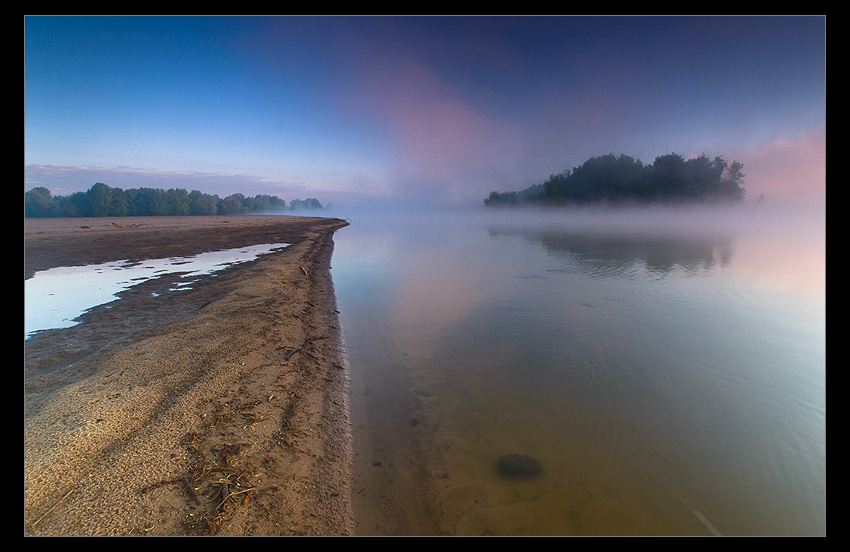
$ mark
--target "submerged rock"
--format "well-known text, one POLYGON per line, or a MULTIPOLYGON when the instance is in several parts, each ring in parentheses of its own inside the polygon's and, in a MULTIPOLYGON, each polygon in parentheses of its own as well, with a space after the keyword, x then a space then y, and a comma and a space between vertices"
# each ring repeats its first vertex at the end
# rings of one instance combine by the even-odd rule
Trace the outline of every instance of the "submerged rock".
POLYGON ((542 467, 539 461, 527 455, 515 454, 508 454, 500 457, 498 463, 499 472, 506 476, 515 477, 535 475, 542 472, 542 467))

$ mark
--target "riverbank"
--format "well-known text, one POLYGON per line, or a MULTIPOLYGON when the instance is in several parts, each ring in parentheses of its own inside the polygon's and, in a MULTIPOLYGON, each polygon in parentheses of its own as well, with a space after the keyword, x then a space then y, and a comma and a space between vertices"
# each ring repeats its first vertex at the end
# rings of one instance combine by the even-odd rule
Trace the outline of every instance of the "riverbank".
POLYGON ((261 243, 290 243, 284 250, 201 279, 191 290, 160 294, 170 282, 153 280, 125 293, 120 301, 91 310, 76 327, 41 332, 25 342, 24 390, 24 535, 345 535, 353 533, 350 490, 351 440, 348 407, 348 371, 340 333, 330 269, 334 232, 348 223, 337 219, 278 216, 235 217, 149 217, 105 219, 26 219, 25 224, 25 276, 53 266, 82 265, 120 259, 138 260, 176 256, 261 243))

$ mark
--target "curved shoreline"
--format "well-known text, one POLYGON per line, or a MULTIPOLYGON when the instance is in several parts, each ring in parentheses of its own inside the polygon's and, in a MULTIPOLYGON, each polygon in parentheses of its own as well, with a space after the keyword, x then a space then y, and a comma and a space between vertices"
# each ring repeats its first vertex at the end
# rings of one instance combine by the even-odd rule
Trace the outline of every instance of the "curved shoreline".
POLYGON ((140 217, 136 219, 30 219, 25 222, 25 275, 52 264, 84 264, 134 255, 138 258, 164 257, 273 241, 291 243, 286 249, 204 279, 191 290, 159 297, 149 292, 162 283, 146 283, 110 307, 93 309, 77 327, 39 333, 25 343, 24 414, 24 535, 345 535, 353 533, 351 502, 351 440, 348 399, 348 374, 330 271, 334 232, 348 223, 337 219, 253 215, 240 217, 140 217))

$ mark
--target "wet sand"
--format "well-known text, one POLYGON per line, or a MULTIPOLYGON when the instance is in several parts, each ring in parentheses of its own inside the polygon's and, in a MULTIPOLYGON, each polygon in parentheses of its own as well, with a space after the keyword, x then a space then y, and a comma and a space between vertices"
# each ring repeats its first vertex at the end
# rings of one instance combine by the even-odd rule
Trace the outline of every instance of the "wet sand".
POLYGON ((40 332, 24 343, 24 535, 347 535, 353 533, 351 498, 351 438, 348 401, 348 373, 329 270, 335 231, 348 223, 339 219, 275 216, 234 217, 152 217, 101 219, 29 219, 25 221, 25 276, 50 267, 169 257, 264 243, 291 243, 286 249, 202 278, 191 290, 163 294, 173 277, 148 281, 123 294, 121 300, 91 310, 76 327, 40 332))

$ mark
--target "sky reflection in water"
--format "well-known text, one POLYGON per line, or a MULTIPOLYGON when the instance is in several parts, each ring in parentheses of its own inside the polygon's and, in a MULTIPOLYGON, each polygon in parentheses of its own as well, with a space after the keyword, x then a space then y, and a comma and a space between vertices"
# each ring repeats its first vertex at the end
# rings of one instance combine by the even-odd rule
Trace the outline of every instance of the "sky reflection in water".
MULTIPOLYGON (((613 225, 597 217, 527 218, 504 213, 495 217, 357 221, 336 235, 334 278, 352 373, 354 415, 383 408, 401 420, 417 419, 409 441, 423 443, 426 472, 434 474, 443 529, 455 534, 819 534, 825 521, 825 328, 823 229, 770 218, 754 226, 752 213, 710 223, 684 213, 677 228, 672 217, 649 213, 626 224, 613 225), (492 469, 494 459, 507 452, 529 452, 547 466, 541 479, 527 483, 504 481, 492 469), (394 411, 383 403, 408 403, 397 391, 407 386, 414 398, 410 412, 394 411)), ((408 443, 373 443, 373 449, 403 449, 408 443)))

